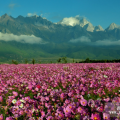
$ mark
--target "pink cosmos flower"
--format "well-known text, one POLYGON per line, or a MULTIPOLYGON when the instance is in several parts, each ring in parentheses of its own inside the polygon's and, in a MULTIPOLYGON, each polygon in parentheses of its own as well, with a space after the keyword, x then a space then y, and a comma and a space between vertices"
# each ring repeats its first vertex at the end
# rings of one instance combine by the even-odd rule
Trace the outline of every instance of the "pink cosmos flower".
POLYGON ((1 95, 0 97, 0 102, 4 101, 3 100, 3 97, 1 95))
POLYGON ((34 89, 37 91, 40 89, 36 88, 34 89))
POLYGON ((39 85, 35 86, 40 89, 42 87, 39 85))
POLYGON ((3 115, 1 114, 0 116, 0 120, 3 120, 3 115))
POLYGON ((28 96, 24 98, 26 99, 24 100, 29 101, 30 99, 30 97, 28 96))
POLYGON ((68 107, 67 107, 63 109, 66 117, 70 115, 71 111, 72 110, 68 107))
POLYGON ((65 102, 67 104, 71 103, 70 102, 70 100, 66 99, 65 102))
POLYGON ((78 113, 82 113, 83 112, 83 108, 79 106, 77 109, 78 113))
POLYGON ((64 97, 64 93, 61 93, 60 96, 60 97, 63 101, 64 97))
POLYGON ((52 116, 48 116, 47 119, 48 120, 53 120, 53 117, 52 116))
POLYGON ((38 120, 43 120, 43 117, 39 117, 38 120))
POLYGON ((44 117, 45 116, 45 112, 43 111, 41 111, 41 116, 44 117))
POLYGON ((11 117, 6 117, 6 120, 13 120, 13 118, 11 117))
POLYGON ((21 103, 21 101, 19 99, 16 103, 17 106, 18 104, 18 107, 21 103))
POLYGON ((48 102, 49 101, 49 97, 46 96, 45 98, 48 102))
POLYGON ((103 106, 100 106, 100 108, 99 106, 97 110, 100 112, 103 112, 104 109, 103 106))
POLYGON ((21 115, 25 114, 24 113, 23 109, 22 111, 21 109, 19 113, 21 114, 19 115, 21 115))
POLYGON ((83 120, 90 120, 90 117, 89 116, 85 116, 84 115, 83 120))
POLYGON ((110 114, 106 113, 103 113, 103 119, 106 120, 110 120, 110 114))
POLYGON ((100 115, 95 113, 94 115, 92 112, 91 119, 94 120, 101 120, 100 115))
POLYGON ((28 85, 29 90, 32 90, 32 85, 28 85))
POLYGON ((61 119, 65 118, 64 117, 64 114, 62 112, 58 112, 57 116, 61 119))
POLYGON ((80 102, 82 106, 86 106, 87 104, 87 100, 83 99, 82 98, 80 102))
POLYGON ((12 92, 14 96, 18 96, 18 93, 14 91, 12 92))

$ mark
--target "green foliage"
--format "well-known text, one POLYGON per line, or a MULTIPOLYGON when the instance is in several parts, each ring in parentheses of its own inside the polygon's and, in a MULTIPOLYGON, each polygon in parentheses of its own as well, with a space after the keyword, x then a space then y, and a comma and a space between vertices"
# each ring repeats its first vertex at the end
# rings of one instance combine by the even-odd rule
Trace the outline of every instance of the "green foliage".
POLYGON ((61 62, 61 58, 60 57, 57 61, 59 64, 61 62))
MULTIPOLYGON (((99 59, 97 60, 103 59, 110 60, 115 59, 119 59, 119 56, 120 50, 119 46, 111 47, 99 47, 87 46, 87 48, 86 50, 86 46, 78 45, 74 46, 76 45, 65 43, 49 43, 44 45, 38 44, 29 44, 12 41, 10 42, 0 41, 0 62, 3 63, 11 63, 12 59, 14 60, 14 59, 18 61, 19 63, 23 63, 28 63, 28 60, 31 61, 32 57, 33 58, 37 61, 42 58, 44 59, 40 61, 43 63, 48 63, 51 61, 60 63, 65 62, 63 63, 75 62, 77 58, 78 59, 84 59, 84 61, 87 57, 91 59, 99 59), (67 61, 64 59, 62 59, 63 56, 65 56, 69 59, 67 59, 67 61), (68 61, 70 60, 69 58, 74 58, 74 60, 68 61), (25 62, 24 61, 24 59, 27 59, 27 61, 25 62), (62 57, 60 59, 59 57, 61 56, 62 57), (59 58, 58 60, 56 61, 57 58, 59 58), (46 59, 45 61, 43 60, 46 59), (65 47, 66 46, 68 47, 65 47), (7 49, 4 49, 5 48, 7 49), (51 59, 52 58, 54 59, 51 59)), ((108 62, 107 60, 106 62, 108 62)), ((115 60, 114 62, 116 62, 115 60)))
POLYGON ((87 63, 91 63, 90 62, 89 58, 86 58, 85 62, 87 63))
POLYGON ((17 61, 13 60, 12 59, 12 64, 18 65, 17 64, 19 63, 17 61))
MULTIPOLYGON (((78 63, 115 63, 120 62, 120 59, 116 60, 117 59, 111 60, 105 60, 107 59, 103 60, 90 60, 88 57, 85 61, 81 61, 78 63)), ((77 63, 77 62, 76 61, 76 63, 77 63)))
POLYGON ((67 63, 66 57, 62 57, 62 60, 65 62, 63 63, 67 63))
POLYGON ((74 60, 73 58, 73 62, 74 64, 74 60))
POLYGON ((35 64, 35 60, 33 58, 32 62, 33 66, 35 64))

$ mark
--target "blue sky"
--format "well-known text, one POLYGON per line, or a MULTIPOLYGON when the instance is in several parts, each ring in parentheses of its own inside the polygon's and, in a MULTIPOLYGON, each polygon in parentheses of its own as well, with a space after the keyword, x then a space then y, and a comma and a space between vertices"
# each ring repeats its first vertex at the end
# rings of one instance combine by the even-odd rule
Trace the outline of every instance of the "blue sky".
POLYGON ((28 15, 35 15, 35 14, 39 16, 39 15, 46 18, 47 19, 52 22, 58 22, 64 18, 67 17, 74 17, 77 15, 81 16, 79 17, 84 17, 95 26, 100 25, 105 29, 112 23, 114 22, 115 23, 118 25, 120 25, 120 0, 4 0, 6 1, 0 0, 0 16, 1 16, 6 13, 9 15, 10 15, 15 18, 20 15, 24 16, 25 17, 28 15))

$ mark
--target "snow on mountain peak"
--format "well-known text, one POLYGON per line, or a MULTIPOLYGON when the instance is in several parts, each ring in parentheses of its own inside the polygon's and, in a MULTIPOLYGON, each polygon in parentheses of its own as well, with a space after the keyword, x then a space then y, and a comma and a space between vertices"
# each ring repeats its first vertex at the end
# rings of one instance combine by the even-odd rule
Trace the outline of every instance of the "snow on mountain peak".
POLYGON ((68 18, 64 18, 59 22, 57 23, 59 24, 73 26, 81 24, 80 23, 79 19, 76 18, 78 17, 70 17, 68 18))
POLYGON ((104 31, 104 29, 99 25, 94 27, 96 28, 93 30, 98 31, 104 31))
POLYGON ((87 24, 90 23, 84 18, 80 20, 80 26, 83 27, 87 24))
POLYGON ((78 15, 74 17, 64 18, 56 24, 68 25, 70 26, 81 25, 79 26, 83 27, 87 24, 90 23, 84 18, 80 19, 79 15, 78 15))
POLYGON ((116 28, 119 28, 119 26, 114 23, 111 23, 109 27, 108 26, 107 30, 112 30, 116 28))

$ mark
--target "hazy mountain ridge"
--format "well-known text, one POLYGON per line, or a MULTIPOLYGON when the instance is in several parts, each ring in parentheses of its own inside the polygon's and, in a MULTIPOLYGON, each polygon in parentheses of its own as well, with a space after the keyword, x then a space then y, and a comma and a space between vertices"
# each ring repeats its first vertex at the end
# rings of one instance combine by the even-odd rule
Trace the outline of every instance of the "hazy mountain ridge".
POLYGON ((73 18, 74 17, 69 18, 65 18, 56 24, 51 22, 46 19, 45 19, 40 16, 25 17, 21 16, 21 15, 16 18, 11 17, 13 16, 9 16, 6 14, 0 17, 0 32, 3 33, 12 33, 15 35, 33 35, 42 39, 46 42, 57 42, 55 43, 64 42, 68 42, 72 39, 76 39, 83 36, 89 37, 90 36, 92 37, 88 38, 92 40, 90 41, 96 41, 100 39, 101 38, 97 37, 96 36, 99 31, 103 39, 110 39, 111 37, 115 40, 117 35, 117 39, 120 39, 120 36, 116 31, 119 31, 120 27, 119 27, 114 23, 112 23, 109 27, 104 30, 103 29, 100 25, 96 26, 94 26, 84 18, 81 19, 77 17, 73 18), (109 32, 112 30, 114 30, 112 36, 109 37, 109 32), (69 23, 70 19, 72 21, 69 25, 69 23), (114 29, 118 29, 115 31, 114 29), (68 24, 66 24, 67 22, 68 24))
POLYGON ((6 14, 0 17, 0 47, 1 45, 0 52, 0 60, 3 60, 3 55, 5 60, 6 59, 10 60, 10 55, 14 56, 15 55, 19 57, 19 59, 23 59, 20 56, 31 58, 31 57, 38 58, 41 56, 44 57, 51 57, 68 56, 66 57, 85 59, 87 56, 91 59, 106 59, 106 58, 110 59, 119 58, 120 48, 119 49, 120 41, 120 27, 114 23, 113 23, 104 30, 100 25, 96 26, 94 26, 84 18, 80 19, 78 16, 74 18, 72 17, 68 19, 64 19, 57 23, 54 23, 48 20, 43 18, 40 16, 24 17, 20 15, 16 18, 14 18, 6 14), (6 46, 9 46, 6 51, 6 46), (19 46, 22 46, 21 49, 19 46), (24 49, 22 49, 23 46, 24 49))

